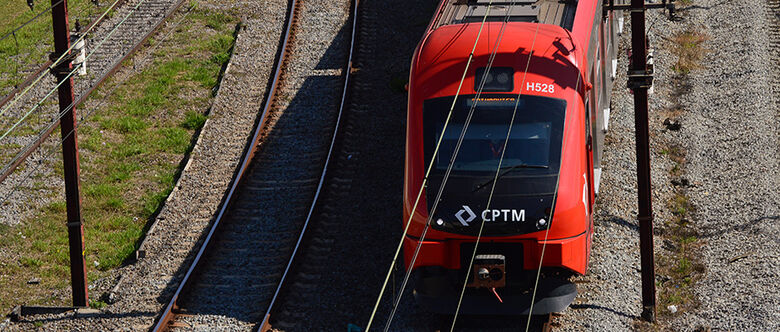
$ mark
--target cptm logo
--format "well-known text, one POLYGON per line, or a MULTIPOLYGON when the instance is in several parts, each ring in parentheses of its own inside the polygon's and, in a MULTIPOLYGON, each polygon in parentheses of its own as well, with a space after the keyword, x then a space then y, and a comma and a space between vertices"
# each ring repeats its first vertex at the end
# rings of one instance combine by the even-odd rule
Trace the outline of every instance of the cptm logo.
MULTIPOLYGON (((521 222, 525 221, 525 209, 516 210, 518 209, 486 209, 481 212, 482 220, 486 222, 503 220, 505 222, 511 221, 514 222, 521 222)), ((477 216, 470 207, 466 205, 462 205, 462 209, 455 214, 456 219, 464 226, 468 226, 477 216)))

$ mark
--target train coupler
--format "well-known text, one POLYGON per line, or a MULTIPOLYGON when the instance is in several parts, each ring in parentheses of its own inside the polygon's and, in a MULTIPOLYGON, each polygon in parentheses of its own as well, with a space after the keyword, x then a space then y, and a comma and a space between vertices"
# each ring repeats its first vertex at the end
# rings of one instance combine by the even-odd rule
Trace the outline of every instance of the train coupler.
POLYGON ((476 255, 474 261, 472 269, 473 277, 472 281, 466 286, 476 288, 501 288, 506 286, 506 260, 504 255, 496 254, 483 254, 481 255, 476 255))

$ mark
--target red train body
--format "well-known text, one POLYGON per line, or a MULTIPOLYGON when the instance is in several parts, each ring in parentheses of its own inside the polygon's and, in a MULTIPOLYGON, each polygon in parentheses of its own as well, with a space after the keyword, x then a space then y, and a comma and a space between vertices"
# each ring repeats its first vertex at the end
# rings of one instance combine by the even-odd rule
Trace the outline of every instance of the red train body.
POLYGON ((609 97, 616 64, 615 57, 616 21, 612 13, 602 11, 602 0, 559 1, 555 0, 528 1, 518 0, 510 7, 510 1, 490 3, 486 0, 443 0, 418 47, 412 61, 409 83, 404 200, 404 222, 409 219, 429 164, 434 158, 434 165, 404 241, 404 257, 408 268, 411 261, 470 110, 474 112, 413 268, 418 277, 416 294, 418 301, 435 311, 453 311, 468 267, 481 222, 484 226, 477 253, 490 266, 501 265, 500 292, 505 299, 503 304, 482 287, 489 287, 490 283, 479 283, 474 269, 461 313, 528 313, 530 302, 526 295, 540 265, 543 250, 543 279, 533 314, 563 310, 573 300, 577 289, 565 279, 572 273, 584 274, 587 269, 593 231, 592 210, 600 174, 600 156, 609 114, 609 97), (490 193, 502 153, 504 157, 492 197, 490 193), (485 85, 477 98, 480 83, 486 74, 485 85), (444 124, 452 107, 452 117, 445 130, 444 124), (472 48, 473 58, 462 80, 472 48), (432 158, 440 136, 441 142, 437 156, 432 158), (512 134, 506 139, 513 113, 512 134), (488 69, 492 53, 495 57, 488 69))

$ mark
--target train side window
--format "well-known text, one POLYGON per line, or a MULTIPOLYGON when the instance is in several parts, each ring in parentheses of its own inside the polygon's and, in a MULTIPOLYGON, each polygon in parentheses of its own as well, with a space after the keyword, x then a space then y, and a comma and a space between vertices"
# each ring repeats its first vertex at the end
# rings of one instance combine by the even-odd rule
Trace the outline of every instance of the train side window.
POLYGON ((590 115, 590 103, 589 99, 585 99, 585 131, 586 145, 590 150, 591 146, 591 142, 592 138, 591 136, 590 115))
MULTIPOLYGON (((596 69, 596 66, 593 66, 590 77, 593 88, 589 92, 589 97, 590 101, 588 104, 588 120, 590 125, 589 132, 589 139, 591 139, 590 133, 594 132, 599 129, 595 126, 599 124, 597 117, 600 111, 599 106, 601 94, 604 89, 599 86, 599 81, 597 75, 601 73, 596 69)), ((590 146, 592 147, 593 142, 589 141, 590 146)), ((601 54, 599 52, 597 55, 601 54)))

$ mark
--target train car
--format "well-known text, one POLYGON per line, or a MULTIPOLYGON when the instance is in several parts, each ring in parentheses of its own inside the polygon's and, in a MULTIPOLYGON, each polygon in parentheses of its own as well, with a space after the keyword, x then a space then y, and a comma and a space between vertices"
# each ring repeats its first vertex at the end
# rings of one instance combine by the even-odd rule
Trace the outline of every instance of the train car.
POLYGON ((563 311, 577 295, 569 276, 586 273, 593 234, 592 206, 599 186, 601 153, 609 116, 611 87, 615 74, 618 21, 612 12, 604 11, 602 0, 442 0, 413 56, 408 87, 408 104, 403 215, 402 227, 411 220, 403 245, 405 264, 416 275, 415 298, 425 309, 453 315, 464 283, 466 287, 460 314, 542 314, 563 311), (466 275, 481 225, 481 237, 468 281, 466 275), (429 166, 433 165, 416 209, 412 212, 429 166), (531 299, 540 266, 540 276, 532 312, 531 299), (445 176, 456 148, 458 152, 445 183, 445 176), (466 127, 459 150, 457 141, 466 127), (512 131, 506 139, 513 118, 512 131))

